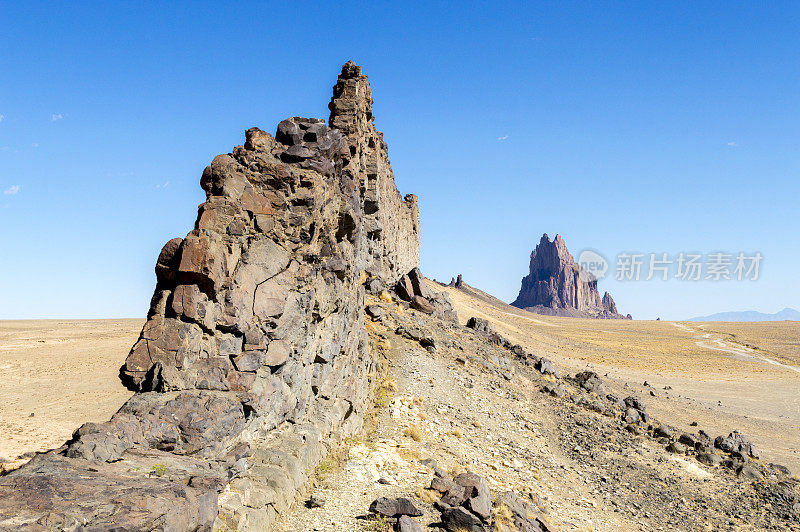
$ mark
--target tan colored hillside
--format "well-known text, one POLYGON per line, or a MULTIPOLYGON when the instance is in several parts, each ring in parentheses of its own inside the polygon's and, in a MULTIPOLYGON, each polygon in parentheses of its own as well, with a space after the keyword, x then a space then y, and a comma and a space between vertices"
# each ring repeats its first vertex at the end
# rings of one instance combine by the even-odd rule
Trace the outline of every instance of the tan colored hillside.
POLYGON ((709 323, 629 320, 599 320, 542 316, 517 309, 469 286, 459 289, 438 286, 450 296, 462 322, 473 315, 489 319, 502 334, 539 356, 547 356, 572 373, 589 368, 620 386, 627 386, 631 391, 645 394, 655 411, 675 425, 688 430, 692 421, 724 433, 737 428, 751 435, 774 460, 800 471, 800 361, 797 344, 800 333, 800 325, 796 322, 709 323))

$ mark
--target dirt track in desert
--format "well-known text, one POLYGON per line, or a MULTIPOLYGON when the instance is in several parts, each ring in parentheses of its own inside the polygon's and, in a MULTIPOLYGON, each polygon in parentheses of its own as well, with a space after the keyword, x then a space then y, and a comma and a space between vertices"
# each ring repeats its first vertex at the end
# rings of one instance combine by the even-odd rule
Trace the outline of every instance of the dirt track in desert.
POLYGON ((89 421, 105 421, 132 395, 120 383, 118 376, 119 368, 142 327, 143 320, 131 319, 127 320, 56 320, 0 321, 0 456, 0 461, 14 462, 19 455, 28 452, 41 451, 60 446, 78 426, 89 421))

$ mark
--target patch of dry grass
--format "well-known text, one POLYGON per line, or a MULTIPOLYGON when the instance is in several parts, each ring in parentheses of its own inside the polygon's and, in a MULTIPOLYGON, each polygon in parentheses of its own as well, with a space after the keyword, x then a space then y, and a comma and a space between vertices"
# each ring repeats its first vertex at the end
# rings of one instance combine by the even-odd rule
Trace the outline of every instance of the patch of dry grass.
POLYGON ((364 530, 368 532, 391 532, 394 528, 393 524, 394 520, 381 515, 374 514, 364 521, 364 530))
POLYGON ((420 443, 423 439, 423 432, 421 428, 418 424, 412 424, 405 428, 403 434, 420 443))
POLYGON ((416 495, 420 500, 427 504, 432 504, 437 501, 441 498, 441 494, 434 490, 425 488, 421 488, 417 490, 416 495))
POLYGON ((417 461, 421 459, 421 454, 419 450, 405 447, 399 447, 397 451, 400 457, 406 460, 413 460, 417 461))
POLYGON ((450 297, 462 323, 472 316, 489 319, 500 333, 514 343, 518 343, 534 355, 569 361, 577 367, 588 364, 614 368, 621 370, 646 371, 666 377, 697 379, 718 379, 722 375, 748 376, 742 369, 742 361, 723 355, 719 352, 697 345, 703 332, 717 331, 734 335, 733 341, 780 355, 781 360, 800 365, 800 322, 729 323, 719 322, 705 324, 705 328, 699 328, 700 323, 687 323, 692 330, 685 330, 668 321, 636 320, 600 320, 544 316, 515 309, 498 300, 488 300, 454 288, 437 287, 450 297))
POLYGON ((381 380, 379 385, 377 386, 375 394, 375 406, 378 408, 384 408, 390 403, 394 395, 399 390, 395 379, 387 376, 381 380))

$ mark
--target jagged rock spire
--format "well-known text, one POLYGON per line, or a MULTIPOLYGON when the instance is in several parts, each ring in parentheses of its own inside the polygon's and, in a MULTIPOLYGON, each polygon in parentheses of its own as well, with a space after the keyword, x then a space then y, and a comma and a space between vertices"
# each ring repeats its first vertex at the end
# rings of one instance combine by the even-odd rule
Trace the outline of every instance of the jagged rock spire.
POLYGON ((372 110, 373 101, 370 84, 366 75, 362 74, 361 68, 351 60, 344 64, 333 89, 333 96, 329 106, 330 112, 329 123, 330 127, 338 129, 348 136, 359 129, 358 125, 365 127, 367 122, 371 123, 373 119, 372 110))
POLYGON ((617 314, 616 306, 608 292, 601 301, 597 287, 597 279, 591 274, 580 267, 569 252, 563 239, 558 233, 552 242, 546 232, 530 256, 529 274, 523 278, 519 295, 511 305, 541 313, 553 315, 592 317, 622 317, 617 314))

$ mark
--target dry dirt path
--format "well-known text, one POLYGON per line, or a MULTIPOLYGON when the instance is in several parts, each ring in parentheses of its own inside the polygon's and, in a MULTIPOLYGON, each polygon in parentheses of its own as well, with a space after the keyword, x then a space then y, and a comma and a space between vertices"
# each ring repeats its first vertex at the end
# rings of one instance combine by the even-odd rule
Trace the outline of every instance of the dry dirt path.
POLYGON ((704 332, 701 324, 697 329, 693 329, 686 324, 673 322, 672 325, 691 333, 701 333, 701 338, 695 342, 697 346, 712 350, 725 352, 741 359, 747 359, 756 360, 788 370, 800 373, 800 368, 779 362, 771 358, 766 356, 755 349, 735 344, 720 337, 713 337, 712 333, 704 332))

